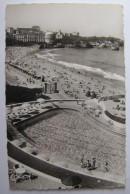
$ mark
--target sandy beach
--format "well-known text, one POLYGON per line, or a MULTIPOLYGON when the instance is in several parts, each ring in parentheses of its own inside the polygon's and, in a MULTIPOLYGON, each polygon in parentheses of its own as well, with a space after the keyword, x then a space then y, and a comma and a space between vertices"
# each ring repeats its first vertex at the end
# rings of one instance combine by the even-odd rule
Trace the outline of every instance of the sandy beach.
MULTIPOLYGON (((51 63, 48 56, 46 56, 46 51, 44 56, 43 51, 38 49, 38 45, 30 47, 10 47, 6 49, 6 82, 12 85, 33 88, 39 87, 40 88, 44 87, 44 82, 37 80, 32 78, 31 82, 27 81, 30 76, 24 73, 9 65, 12 64, 26 70, 31 73, 35 73, 36 75, 45 76, 45 82, 50 83, 57 82, 59 93, 57 97, 61 94, 63 95, 59 97, 74 99, 76 98, 83 99, 89 99, 86 95, 88 91, 96 93, 97 98, 101 96, 121 95, 125 93, 125 82, 117 80, 105 79, 104 77, 89 71, 89 72, 81 70, 80 71, 73 68, 66 67, 58 64, 51 63), (42 58, 37 57, 42 53, 42 58)), ((111 113, 121 117, 125 117, 125 113, 121 111, 112 109, 116 107, 119 103, 111 101, 107 102, 109 103, 105 102, 106 107, 111 113)), ((56 95, 51 94, 50 98, 54 99, 56 95)))
MULTIPOLYGON (((88 89, 93 90, 97 93, 101 95, 116 94, 124 93, 125 88, 124 87, 124 82, 113 80, 105 79, 101 76, 95 74, 91 72, 87 72, 77 71, 75 69, 62 66, 58 64, 50 63, 46 57, 44 58, 37 58, 38 54, 42 52, 38 48, 38 46, 34 46, 30 47, 11 47, 6 49, 6 61, 4 61, 8 64, 10 63, 25 69, 29 72, 36 72, 41 75, 44 75, 47 82, 57 81, 61 92, 69 91, 70 93, 73 92, 80 98, 85 97, 85 93, 88 89)), ((19 77, 19 81, 17 80, 19 83, 19 85, 26 85, 26 83, 21 82, 26 80, 22 80, 22 77, 19 77)), ((28 87, 32 87, 36 84, 29 85, 28 83, 28 87)), ((17 70, 13 68, 12 73, 17 70)), ((19 76, 21 75, 19 71, 19 76)), ((7 77, 7 82, 8 80, 8 76, 7 77)), ((8 74, 8 70, 7 73, 8 74)))
MULTIPOLYGON (((69 163, 72 169, 75 169, 75 166, 80 167, 81 154, 85 154, 85 159, 91 159, 96 156, 99 168, 97 170, 97 174, 104 171, 104 167, 105 161, 110 161, 110 168, 109 175, 117 176, 122 181, 124 181, 125 173, 124 166, 125 168, 125 138, 101 130, 99 126, 94 125, 85 117, 78 115, 71 113, 65 113, 57 114, 49 120, 40 122, 32 127, 25 130, 26 134, 35 141, 37 139, 40 141, 34 145, 39 149, 39 153, 45 153, 50 156, 50 160, 54 162, 60 161, 65 161, 65 163, 69 163), (66 119, 68 122, 70 117, 70 122, 66 123, 66 119), (69 147, 65 148, 66 143, 69 147), (64 140, 59 142, 60 139, 64 140), (64 130, 61 132, 61 128, 64 130)), ((29 76, 11 66, 11 64, 27 70, 29 72, 39 74, 45 77, 45 82, 50 83, 57 82, 59 91, 57 94, 50 94, 51 99, 61 98, 62 99, 80 99, 91 100, 88 102, 89 108, 98 106, 97 101, 93 101, 85 94, 89 91, 94 92, 97 97, 124 94, 125 91, 124 82, 120 81, 106 79, 91 72, 78 71, 74 69, 52 63, 46 58, 39 58, 37 54, 43 51, 38 50, 38 46, 36 45, 31 47, 8 47, 6 50, 6 80, 9 84, 31 88, 40 87, 38 88, 44 87, 44 83, 35 79, 30 83, 27 81, 29 76)), ((117 102, 110 101, 104 104, 111 113, 114 106, 117 107, 117 102)), ((94 118, 102 122, 106 123, 106 125, 114 128, 116 126, 110 126, 110 124, 104 120, 103 114, 98 118, 94 118)), ((94 116, 94 113, 87 109, 82 112, 94 116)), ((72 106, 81 108, 83 104, 76 104, 72 106)), ((119 110, 118 117, 121 113, 119 110)), ((123 129, 125 131, 125 124, 123 129)))

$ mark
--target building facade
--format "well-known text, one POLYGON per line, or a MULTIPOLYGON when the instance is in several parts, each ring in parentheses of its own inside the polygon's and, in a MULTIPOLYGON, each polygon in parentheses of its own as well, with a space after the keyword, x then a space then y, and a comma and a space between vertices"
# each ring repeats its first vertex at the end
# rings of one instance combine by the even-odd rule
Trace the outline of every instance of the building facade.
POLYGON ((8 27, 6 30, 6 34, 12 36, 13 36, 14 32, 14 28, 12 27, 8 27))
POLYGON ((45 42, 49 45, 50 43, 50 45, 54 43, 55 39, 55 34, 56 33, 52 32, 49 31, 45 33, 45 42))
POLYGON ((72 35, 75 36, 79 36, 79 32, 73 32, 72 35))
POLYGON ((59 40, 63 39, 64 35, 61 31, 60 31, 56 33, 56 39, 60 39, 59 40))
POLYGON ((15 39, 19 41, 26 42, 34 42, 38 43, 45 42, 45 34, 41 31, 39 26, 34 26, 31 28, 18 28, 16 29, 16 33, 14 35, 15 39))

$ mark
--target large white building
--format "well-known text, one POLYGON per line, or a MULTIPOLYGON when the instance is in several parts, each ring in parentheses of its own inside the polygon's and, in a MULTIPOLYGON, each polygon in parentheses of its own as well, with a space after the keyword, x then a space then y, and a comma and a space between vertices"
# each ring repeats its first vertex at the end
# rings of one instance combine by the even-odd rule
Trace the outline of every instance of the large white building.
POLYGON ((53 44, 55 39, 55 33, 50 31, 47 31, 45 34, 45 42, 48 44, 53 44))
POLYGON ((45 42, 45 33, 44 35, 43 31, 41 31, 39 26, 34 26, 31 28, 18 28, 16 29, 16 33, 14 35, 15 39, 19 41, 26 42, 37 42, 42 43, 40 42, 45 42))

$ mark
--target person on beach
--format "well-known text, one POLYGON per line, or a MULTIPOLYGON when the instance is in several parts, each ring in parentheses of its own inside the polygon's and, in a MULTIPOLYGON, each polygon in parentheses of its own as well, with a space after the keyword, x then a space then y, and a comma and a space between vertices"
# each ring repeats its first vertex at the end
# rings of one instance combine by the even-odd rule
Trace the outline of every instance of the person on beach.
POLYGON ((89 160, 87 160, 87 169, 89 170, 91 168, 91 164, 89 160))
POLYGON ((84 163, 84 155, 82 155, 81 162, 81 167, 83 167, 84 163))
POLYGON ((109 170, 109 166, 108 162, 105 162, 105 171, 108 172, 109 170))
POLYGON ((96 158, 93 158, 93 162, 92 166, 95 170, 96 166, 96 158))
POLYGON ((84 109, 84 105, 85 105, 83 101, 82 106, 84 109))

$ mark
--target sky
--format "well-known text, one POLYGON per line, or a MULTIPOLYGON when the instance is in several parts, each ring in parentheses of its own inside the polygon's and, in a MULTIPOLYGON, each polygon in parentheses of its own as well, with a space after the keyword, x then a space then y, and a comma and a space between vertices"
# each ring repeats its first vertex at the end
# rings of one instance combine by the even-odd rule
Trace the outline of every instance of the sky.
POLYGON ((123 8, 121 5, 93 4, 22 4, 15 5, 6 5, 6 16, 5 14, 6 21, 6 27, 15 27, 13 28, 21 27, 25 27, 40 26, 41 30, 45 31, 49 30, 50 31, 57 31, 61 30, 63 32, 70 33, 75 32, 79 32, 81 36, 111 36, 123 39, 123 8))

